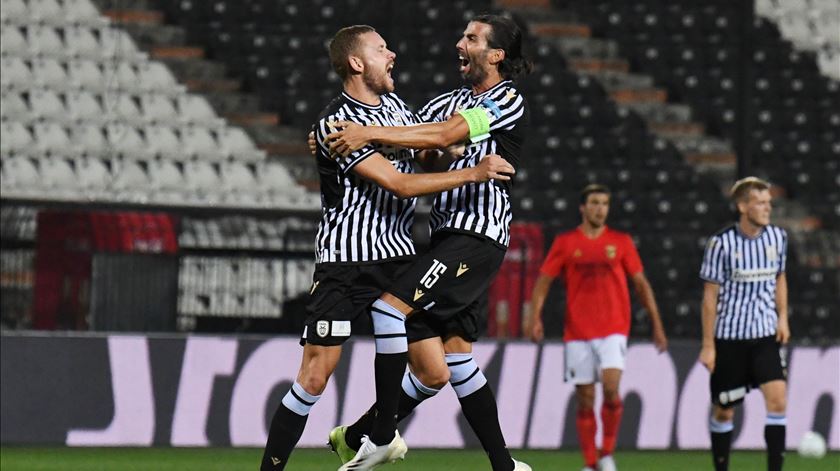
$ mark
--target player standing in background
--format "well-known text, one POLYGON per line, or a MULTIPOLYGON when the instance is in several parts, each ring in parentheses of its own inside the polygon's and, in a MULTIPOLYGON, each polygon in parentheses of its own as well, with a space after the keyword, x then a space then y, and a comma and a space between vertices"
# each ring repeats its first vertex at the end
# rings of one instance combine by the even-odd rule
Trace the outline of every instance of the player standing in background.
MULTIPOLYGON (((509 225, 512 217, 509 182, 474 184, 442 193, 435 198, 431 214, 432 237, 430 251, 424 255, 372 306, 372 318, 383 317, 392 320, 388 330, 376 331, 377 343, 382 336, 409 335, 412 371, 404 375, 406 363, 376 364, 377 402, 355 425, 338 428, 331 433, 330 442, 344 461, 344 450, 358 449, 358 453, 341 470, 370 469, 378 463, 377 446, 388 442, 395 433, 397 420, 402 419, 424 400, 434 395, 449 381, 458 396, 464 414, 488 454, 494 471, 529 470, 528 466, 511 458, 500 429, 495 398, 489 384, 472 356, 472 344, 479 336, 479 307, 504 258, 509 239, 509 225), (359 440, 367 432, 371 440, 359 440)), ((331 150, 344 154, 373 142, 423 149, 438 149, 469 140, 462 158, 450 162, 450 171, 476 166, 489 154, 498 153, 516 167, 528 124, 527 103, 511 81, 530 70, 530 63, 522 57, 522 33, 513 21, 499 15, 481 15, 470 21, 456 46, 461 64, 460 71, 467 85, 433 99, 416 116, 426 124, 407 127, 376 127, 337 123, 343 130, 329 135, 331 150)))
POLYGON ((727 471, 728 467, 735 405, 740 404, 751 388, 759 387, 764 397, 767 411, 764 433, 767 449, 767 471, 780 471, 783 465, 786 430, 786 367, 783 346, 788 342, 790 335, 788 323, 788 292, 785 272, 787 237, 785 230, 769 224, 772 209, 769 183, 753 176, 736 181, 731 191, 731 197, 739 214, 739 221, 710 237, 699 276, 705 281, 702 305, 702 348, 698 360, 711 372, 710 385, 713 410, 709 425, 715 471, 727 471))
POLYGON ((565 358, 565 381, 575 384, 578 410, 576 422, 579 441, 587 470, 611 471, 616 469, 613 454, 623 408, 619 387, 625 360, 627 338, 630 328, 630 302, 626 279, 630 277, 641 302, 651 319, 653 342, 660 353, 667 349, 667 340, 652 289, 643 272, 643 267, 630 235, 606 227, 611 192, 605 185, 591 184, 582 189, 580 210, 583 222, 577 229, 560 234, 556 237, 540 271, 532 296, 532 313, 526 320, 525 332, 537 343, 545 337, 542 314, 546 297, 554 279, 560 276, 566 285, 567 302, 564 326, 565 358), (601 416, 603 428, 603 442, 599 460, 595 441, 596 421, 594 410, 595 384, 602 382, 603 401, 601 416))
MULTIPOLYGON (((506 175, 514 169, 499 156, 491 156, 478 166, 445 173, 413 174, 413 151, 393 146, 369 145, 340 160, 332 159, 326 146, 319 147, 317 158, 322 193, 322 218, 316 240, 316 262, 302 341, 304 346, 302 362, 297 378, 273 416, 261 466, 262 471, 282 470, 303 432, 310 410, 318 400, 338 362, 342 345, 352 334, 352 322, 365 311, 392 281, 408 269, 415 253, 410 234, 413 219, 416 196, 440 192, 468 183, 484 181, 489 178, 510 179, 506 175)), ((344 92, 330 103, 319 119, 316 131, 322 142, 334 120, 350 120, 381 126, 413 123, 414 119, 404 103, 393 93, 394 85, 391 74, 396 55, 387 48, 384 40, 370 26, 352 26, 340 30, 330 42, 330 56, 334 69, 343 79, 344 92)), ((395 435, 392 447, 386 447, 388 461, 401 458, 407 448, 401 438, 395 435)))

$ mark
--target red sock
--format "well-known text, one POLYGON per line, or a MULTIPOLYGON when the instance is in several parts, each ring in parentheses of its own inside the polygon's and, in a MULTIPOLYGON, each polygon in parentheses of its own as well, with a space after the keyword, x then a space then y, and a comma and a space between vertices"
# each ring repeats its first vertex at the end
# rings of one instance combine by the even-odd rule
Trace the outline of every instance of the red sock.
POLYGON ((601 410, 601 415, 603 430, 602 457, 613 453, 615 446, 623 409, 621 398, 614 401, 604 401, 601 410))
POLYGON ((576 420, 579 442, 586 466, 594 468, 597 463, 597 451, 595 439, 597 425, 593 408, 584 410, 578 410, 576 420))

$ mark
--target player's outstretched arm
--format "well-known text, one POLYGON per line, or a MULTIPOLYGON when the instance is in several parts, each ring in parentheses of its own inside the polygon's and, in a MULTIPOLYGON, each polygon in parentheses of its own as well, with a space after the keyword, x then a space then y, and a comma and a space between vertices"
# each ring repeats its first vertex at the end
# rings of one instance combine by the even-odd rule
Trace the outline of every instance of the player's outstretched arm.
POLYGON ((776 339, 780 343, 785 344, 790 340, 790 332, 788 320, 788 287, 786 278, 786 274, 783 272, 777 276, 776 297, 776 304, 778 317, 776 339))
POLYGON ((632 276, 632 280, 634 285, 635 290, 643 306, 646 310, 650 319, 652 327, 652 339, 658 351, 661 353, 667 350, 667 339, 652 287, 643 272, 639 272, 632 276))
POLYGON ((504 159, 498 155, 492 154, 484 157, 477 166, 445 172, 417 174, 402 173, 396 170, 392 164, 379 153, 375 153, 355 166, 353 170, 362 177, 375 183, 401 198, 405 198, 438 193, 462 186, 466 184, 485 182, 489 180, 510 180, 510 175, 515 173, 514 168, 504 159))
POLYGON ((340 121, 334 124, 339 129, 326 136, 332 152, 344 155, 362 148, 373 142, 416 149, 440 149, 466 141, 470 136, 470 127, 462 115, 457 114, 446 121, 407 126, 364 126, 348 121, 340 121))
POLYGON ((542 316, 545 301, 554 278, 544 274, 540 274, 536 280, 531 299, 531 312, 525 317, 523 329, 524 333, 534 342, 541 342, 544 338, 544 326, 542 316))
POLYGON ((701 318, 702 318, 702 346, 699 358, 700 363, 708 369, 710 373, 714 371, 716 351, 714 341, 714 327, 716 315, 718 297, 720 285, 709 282, 705 282, 704 287, 701 318))

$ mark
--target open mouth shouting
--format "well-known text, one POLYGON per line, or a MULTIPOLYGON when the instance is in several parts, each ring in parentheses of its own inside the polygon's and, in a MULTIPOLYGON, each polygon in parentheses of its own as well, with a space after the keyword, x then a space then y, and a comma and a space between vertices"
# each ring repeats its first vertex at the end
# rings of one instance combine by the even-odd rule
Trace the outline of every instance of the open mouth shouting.
POLYGON ((386 73, 389 78, 392 78, 392 71, 394 67, 394 62, 391 62, 390 64, 386 66, 386 73))
POLYGON ((470 60, 469 59, 465 54, 459 52, 458 56, 459 62, 460 60, 459 73, 464 74, 468 73, 469 69, 470 60))

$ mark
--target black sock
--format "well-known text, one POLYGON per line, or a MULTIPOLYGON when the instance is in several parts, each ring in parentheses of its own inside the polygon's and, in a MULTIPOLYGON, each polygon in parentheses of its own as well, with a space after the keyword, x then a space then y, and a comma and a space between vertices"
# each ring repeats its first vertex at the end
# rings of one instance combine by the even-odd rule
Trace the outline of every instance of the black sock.
POLYGON ((781 471, 783 466, 786 435, 786 425, 765 425, 764 434, 767 450, 767 471, 781 471))
POLYGON ((728 471, 729 457, 730 455, 732 431, 720 433, 711 432, 711 438, 713 459, 715 471, 728 471))
POLYGON ((282 402, 276 410, 272 419, 265 449, 260 469, 262 471, 279 471, 284 469, 291 453, 303 433, 308 415, 300 415, 288 409, 282 402))
MULTIPOLYGON (((354 450, 358 450, 361 445, 361 439, 363 435, 369 435, 371 431, 376 411, 376 404, 375 404, 353 424, 348 427, 345 434, 345 440, 348 446, 354 450)), ((421 402, 409 396, 401 389, 398 407, 397 422, 401 421, 411 413, 421 402)))
POLYGON ((485 384, 473 393, 459 399, 463 414, 481 443, 490 460, 493 471, 513 471, 514 464, 503 437, 499 422, 496 401, 489 384, 485 384))
POLYGON ((376 395, 377 401, 375 405, 376 412, 371 429, 370 437, 374 444, 381 445, 387 445, 393 440, 397 422, 397 414, 401 389, 401 379, 404 374, 407 363, 407 352, 384 354, 379 353, 375 354, 375 371, 376 395))

